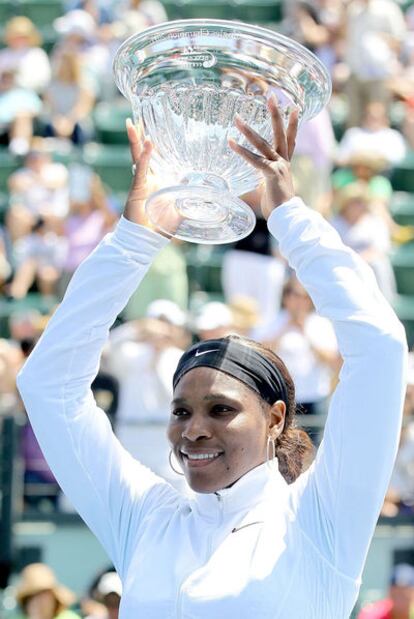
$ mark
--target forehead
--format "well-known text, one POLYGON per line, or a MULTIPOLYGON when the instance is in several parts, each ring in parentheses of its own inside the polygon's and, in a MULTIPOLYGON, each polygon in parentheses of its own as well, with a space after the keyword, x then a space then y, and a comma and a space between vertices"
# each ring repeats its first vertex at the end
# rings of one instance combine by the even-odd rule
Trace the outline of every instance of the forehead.
POLYGON ((246 385, 239 380, 217 369, 208 367, 201 366, 188 371, 179 381, 174 391, 174 398, 181 397, 194 399, 201 398, 210 393, 221 393, 235 399, 250 397, 257 398, 256 394, 246 385))

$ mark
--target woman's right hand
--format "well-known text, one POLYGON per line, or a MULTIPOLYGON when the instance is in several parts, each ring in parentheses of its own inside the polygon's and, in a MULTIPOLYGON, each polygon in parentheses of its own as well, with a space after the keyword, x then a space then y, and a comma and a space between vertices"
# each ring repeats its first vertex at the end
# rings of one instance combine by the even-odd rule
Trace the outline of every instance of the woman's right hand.
POLYGON ((132 161, 135 166, 135 172, 130 189, 124 211, 124 216, 132 222, 151 228, 153 227, 150 223, 145 212, 145 203, 151 192, 148 176, 149 163, 152 151, 152 143, 147 139, 142 143, 137 130, 129 117, 126 122, 126 127, 130 148, 132 161))
POLYGON ((124 210, 124 216, 131 221, 149 228, 168 238, 171 238, 181 222, 181 218, 170 201, 163 202, 159 200, 156 215, 157 226, 148 219, 145 209, 145 203, 149 196, 158 189, 157 183, 155 178, 149 170, 149 164, 153 148, 151 141, 147 138, 142 141, 138 131, 129 118, 126 123, 126 127, 130 146, 132 161, 135 166, 135 173, 124 210), (171 235, 164 231, 166 230, 171 231, 171 235))

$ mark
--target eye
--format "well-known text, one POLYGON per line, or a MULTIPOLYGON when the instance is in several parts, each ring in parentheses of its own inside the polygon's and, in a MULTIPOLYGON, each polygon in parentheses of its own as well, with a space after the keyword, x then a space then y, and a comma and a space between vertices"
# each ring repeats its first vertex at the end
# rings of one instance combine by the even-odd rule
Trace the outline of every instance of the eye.
POLYGON ((172 415, 176 417, 182 417, 189 414, 187 410, 183 408, 174 408, 171 412, 172 415))
POLYGON ((234 408, 228 405, 224 404, 217 404, 212 407, 211 412, 215 414, 221 415, 222 414, 229 414, 234 413, 236 412, 234 408))

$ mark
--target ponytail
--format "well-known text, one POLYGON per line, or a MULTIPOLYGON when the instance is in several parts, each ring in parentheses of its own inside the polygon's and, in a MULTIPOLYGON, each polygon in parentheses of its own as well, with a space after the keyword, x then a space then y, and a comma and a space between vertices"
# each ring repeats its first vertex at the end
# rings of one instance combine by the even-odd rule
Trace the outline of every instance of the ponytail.
MULTIPOLYGON (((296 427, 296 411, 295 388, 292 378, 286 366, 280 357, 271 350, 256 341, 236 335, 231 335, 224 339, 236 340, 240 343, 252 348, 267 358, 271 363, 275 364, 282 375, 286 386, 287 396, 285 422, 284 429, 275 442, 275 452, 279 465, 279 471, 289 485, 292 483, 308 468, 314 457, 315 453, 315 449, 311 440, 307 432, 302 429, 296 427)), ((267 402, 262 401, 264 406, 268 406, 267 402)))

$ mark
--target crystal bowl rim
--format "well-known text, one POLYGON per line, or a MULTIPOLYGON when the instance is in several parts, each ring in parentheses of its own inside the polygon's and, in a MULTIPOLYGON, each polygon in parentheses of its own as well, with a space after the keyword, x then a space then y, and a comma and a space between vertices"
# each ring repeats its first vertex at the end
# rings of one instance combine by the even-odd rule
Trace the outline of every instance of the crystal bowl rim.
POLYGON ((134 43, 144 41, 150 36, 155 33, 162 35, 180 26, 201 26, 207 29, 210 24, 214 26, 224 26, 233 31, 237 30, 241 34, 247 34, 258 35, 262 42, 266 42, 270 47, 277 48, 273 39, 282 44, 287 48, 294 48, 306 65, 311 64, 313 68, 317 70, 321 76, 323 82, 327 85, 326 94, 326 98, 324 105, 328 102, 332 92, 332 82, 328 70, 322 62, 313 53, 300 43, 295 40, 275 31, 263 27, 242 22, 227 20, 198 18, 196 19, 184 19, 169 21, 156 25, 151 26, 140 32, 130 35, 118 48, 113 61, 113 71, 116 83, 121 92, 125 95, 119 79, 117 69, 123 52, 130 47, 132 42, 134 43))

